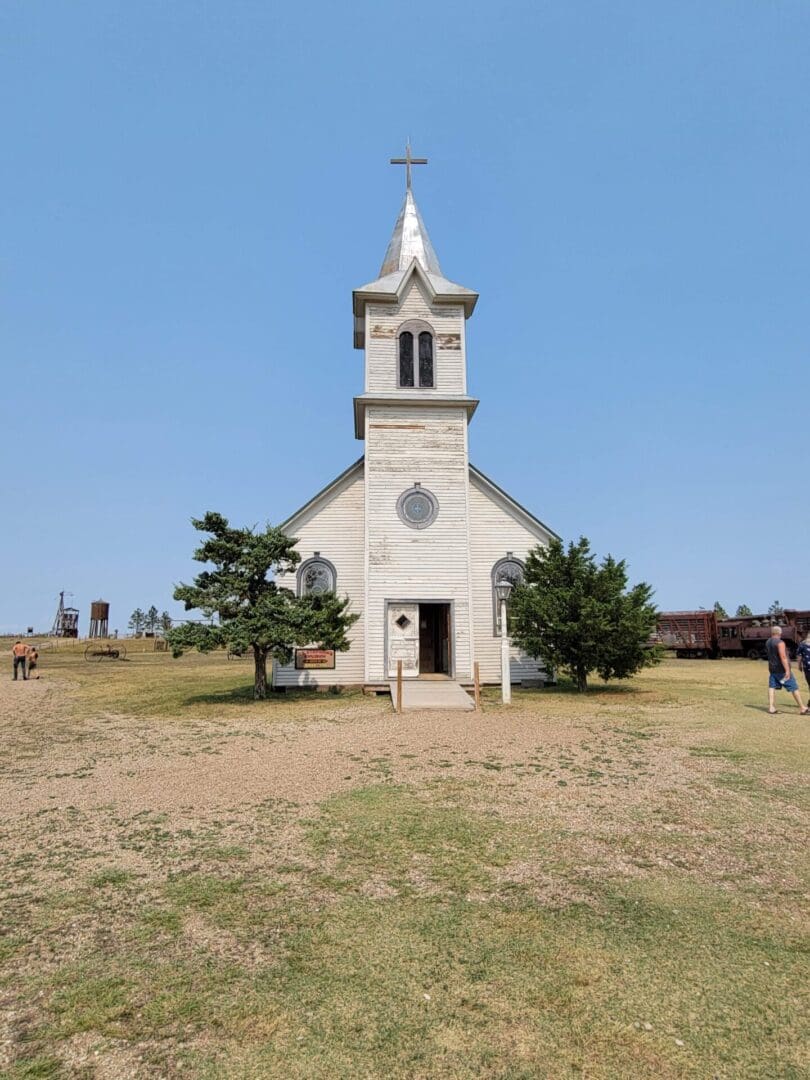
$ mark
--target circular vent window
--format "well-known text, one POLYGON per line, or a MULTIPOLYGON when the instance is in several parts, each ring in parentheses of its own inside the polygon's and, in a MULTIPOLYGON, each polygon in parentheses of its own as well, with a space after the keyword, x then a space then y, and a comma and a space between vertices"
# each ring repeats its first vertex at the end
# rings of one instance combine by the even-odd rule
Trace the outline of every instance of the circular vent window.
POLYGON ((431 525, 438 515, 438 502, 435 496, 418 484, 402 493, 397 502, 397 513, 404 524, 415 529, 422 529, 431 525))

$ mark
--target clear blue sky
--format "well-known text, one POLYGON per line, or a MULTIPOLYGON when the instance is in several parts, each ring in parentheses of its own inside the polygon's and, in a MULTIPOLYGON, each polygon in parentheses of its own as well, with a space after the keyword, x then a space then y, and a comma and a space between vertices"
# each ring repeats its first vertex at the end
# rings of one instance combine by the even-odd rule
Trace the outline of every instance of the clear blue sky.
POLYGON ((409 136, 431 165, 415 171, 416 197, 447 276, 481 292, 468 328, 470 389, 482 401, 471 427, 471 460, 567 539, 586 533, 596 550, 628 558, 632 580, 649 580, 662 607, 782 603, 810 608, 807 569, 810 286, 810 4, 795 2, 455 2, 287 4, 238 0, 55 3, 7 0, 0 7, 0 332, 3 527, 0 531, 0 629, 48 628, 59 589, 70 589, 86 630, 89 601, 100 596, 112 602, 111 626, 123 629, 134 606, 170 608, 173 583, 193 575, 191 516, 217 508, 238 524, 280 521, 362 453, 353 435, 351 397, 362 390, 362 354, 352 349, 351 289, 375 278, 402 198, 403 172, 386 164, 409 136))

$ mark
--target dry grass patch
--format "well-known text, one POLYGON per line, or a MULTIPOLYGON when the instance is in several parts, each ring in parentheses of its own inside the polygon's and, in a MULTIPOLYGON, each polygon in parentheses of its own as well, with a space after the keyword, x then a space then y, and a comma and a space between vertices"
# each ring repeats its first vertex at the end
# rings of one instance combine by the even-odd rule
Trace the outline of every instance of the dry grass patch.
POLYGON ((485 713, 394 717, 385 701, 352 696, 302 695, 255 704, 244 693, 250 667, 223 660, 143 654, 114 670, 62 651, 44 658, 42 683, 0 687, 2 769, 0 852, 6 872, 0 912, 0 1072, 9 1078, 36 1077, 526 1077, 802 1077, 810 1070, 805 1034, 808 725, 786 708, 776 720, 765 715, 762 666, 750 663, 671 662, 628 685, 581 696, 566 691, 518 692, 508 711, 487 691, 485 713))

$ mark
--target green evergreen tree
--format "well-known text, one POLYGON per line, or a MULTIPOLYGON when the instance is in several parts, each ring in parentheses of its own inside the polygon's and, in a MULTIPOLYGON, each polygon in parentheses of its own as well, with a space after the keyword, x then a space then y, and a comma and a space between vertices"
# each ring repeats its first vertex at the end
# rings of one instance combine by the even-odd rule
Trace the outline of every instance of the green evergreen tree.
POLYGON ((719 601, 715 601, 713 608, 713 610, 717 618, 721 620, 724 620, 728 618, 728 614, 722 605, 719 601))
POLYGON ((776 600, 769 606, 767 614, 771 619, 772 622, 779 622, 784 620, 785 616, 784 609, 780 602, 776 600))
POLYGON ((751 609, 748 605, 744 604, 740 604, 736 610, 736 617, 742 618, 745 617, 752 617, 753 613, 751 609))
POLYGON ((191 519, 196 530, 211 534, 194 553, 194 560, 214 566, 199 573, 192 585, 181 584, 174 590, 174 598, 184 603, 186 611, 199 609, 208 620, 217 615, 217 624, 188 623, 170 630, 166 635, 175 657, 190 647, 205 652, 223 646, 240 654, 252 648, 254 659, 254 699, 265 699, 267 692, 266 661, 270 656, 285 664, 291 662, 294 646, 314 645, 345 652, 349 647, 347 631, 358 616, 348 612, 349 600, 337 597, 334 593, 310 594, 302 597, 268 579, 268 575, 293 571, 301 558, 294 546, 297 541, 269 524, 264 531, 231 528, 224 516, 210 511, 201 519, 191 519))
POLYGON ((172 627, 172 619, 168 612, 164 610, 160 616, 159 621, 159 627, 164 634, 168 632, 172 627))
POLYGON ((146 614, 144 622, 144 626, 145 630, 151 633, 155 633, 159 625, 159 615, 158 610, 155 605, 152 605, 146 614))
POLYGON ((128 623, 128 627, 135 634, 141 633, 144 627, 145 615, 141 608, 137 608, 131 615, 128 623))
POLYGON ((511 637, 526 653, 542 661, 548 670, 560 669, 573 675, 579 691, 587 691, 587 675, 594 670, 604 679, 627 678, 642 668, 659 662, 660 651, 648 643, 656 625, 657 611, 652 601, 653 589, 643 582, 628 590, 626 562, 607 555, 599 566, 585 537, 565 548, 560 540, 552 540, 547 548, 538 545, 527 557, 523 584, 515 587, 511 599, 511 637))

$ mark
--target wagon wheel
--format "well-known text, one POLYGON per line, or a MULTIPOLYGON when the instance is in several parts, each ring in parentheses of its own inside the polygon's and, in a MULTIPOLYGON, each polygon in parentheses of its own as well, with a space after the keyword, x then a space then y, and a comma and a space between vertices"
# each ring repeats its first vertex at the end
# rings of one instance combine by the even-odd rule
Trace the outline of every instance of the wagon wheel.
POLYGON ((756 660, 760 659, 760 654, 758 649, 750 648, 746 654, 748 658, 752 660, 756 660))
POLYGON ((102 659, 104 654, 96 645, 91 644, 86 647, 84 653, 84 657, 87 662, 95 661, 98 662, 102 659))

